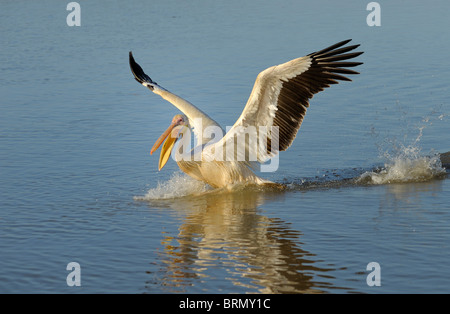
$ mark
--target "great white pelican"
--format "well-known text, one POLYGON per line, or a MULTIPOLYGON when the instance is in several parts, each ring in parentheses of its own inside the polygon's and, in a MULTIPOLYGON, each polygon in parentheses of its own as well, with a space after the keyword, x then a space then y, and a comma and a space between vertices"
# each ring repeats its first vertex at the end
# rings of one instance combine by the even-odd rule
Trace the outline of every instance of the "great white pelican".
POLYGON ((358 56, 364 52, 350 52, 360 45, 346 45, 352 40, 345 40, 324 49, 264 70, 258 75, 246 105, 236 123, 225 133, 218 123, 201 110, 186 100, 172 93, 151 79, 135 61, 132 52, 129 53, 129 61, 132 73, 138 82, 177 107, 184 114, 177 114, 169 127, 156 142, 151 151, 152 154, 164 141, 159 160, 159 171, 166 164, 176 141, 192 131, 196 138, 195 147, 188 151, 175 150, 175 158, 180 169, 195 179, 203 181, 213 187, 225 187, 238 183, 271 184, 254 173, 255 166, 265 163, 282 151, 290 147, 295 138, 305 116, 310 100, 314 95, 332 84, 337 84, 339 80, 352 81, 343 75, 360 74, 348 68, 358 66, 361 62, 347 61, 358 56))

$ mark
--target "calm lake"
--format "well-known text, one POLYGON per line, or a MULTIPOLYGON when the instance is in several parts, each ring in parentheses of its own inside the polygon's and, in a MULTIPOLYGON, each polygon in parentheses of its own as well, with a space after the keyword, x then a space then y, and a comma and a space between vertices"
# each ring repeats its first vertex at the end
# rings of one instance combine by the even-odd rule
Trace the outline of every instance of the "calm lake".
POLYGON ((0 1, 0 293, 450 293, 450 172, 442 167, 438 153, 449 152, 450 36, 450 1, 380 1, 380 26, 368 26, 368 1, 236 1, 158 1, 80 1, 80 26, 68 26, 68 1, 45 0, 39 1, 0 1), (232 191, 215 191, 183 174, 172 159, 158 172, 158 153, 150 156, 150 148, 179 110, 134 81, 128 62, 129 51, 156 82, 201 108, 223 126, 232 126, 243 110, 259 71, 310 53, 349 38, 365 53, 356 59, 365 63, 356 69, 361 73, 314 96, 294 144, 279 156, 279 170, 259 176, 288 186, 284 191, 240 187, 232 191), (71 262, 77 262, 81 271, 81 286, 70 286, 71 262))

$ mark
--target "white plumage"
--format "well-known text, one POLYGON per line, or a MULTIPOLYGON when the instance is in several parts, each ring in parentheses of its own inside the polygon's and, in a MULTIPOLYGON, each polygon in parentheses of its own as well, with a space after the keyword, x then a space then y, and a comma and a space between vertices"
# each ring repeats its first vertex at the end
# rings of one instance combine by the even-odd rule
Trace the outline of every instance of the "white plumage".
MULTIPOLYGON (((170 130, 182 125, 190 126, 196 137, 198 146, 189 152, 176 153, 178 166, 186 173, 215 187, 222 187, 237 183, 246 182, 258 184, 268 184, 269 182, 256 176, 252 169, 255 162, 263 163, 290 146, 295 138, 309 106, 309 100, 317 93, 341 80, 350 81, 344 74, 358 74, 358 72, 348 69, 363 63, 344 61, 358 56, 364 52, 350 52, 360 45, 344 46, 351 40, 345 40, 327 48, 264 70, 258 75, 246 105, 233 127, 220 139, 211 140, 211 129, 222 134, 223 130, 218 123, 192 104, 170 92, 150 79, 135 61, 131 52, 129 56, 132 73, 137 81, 177 107, 185 116, 175 116, 170 130)), ((167 155, 167 151, 161 151, 160 168, 167 162, 167 157, 162 161, 163 154, 167 155)), ((164 138, 159 138, 152 152, 158 148, 164 138)), ((173 139, 167 149, 171 149, 175 141, 173 139)))

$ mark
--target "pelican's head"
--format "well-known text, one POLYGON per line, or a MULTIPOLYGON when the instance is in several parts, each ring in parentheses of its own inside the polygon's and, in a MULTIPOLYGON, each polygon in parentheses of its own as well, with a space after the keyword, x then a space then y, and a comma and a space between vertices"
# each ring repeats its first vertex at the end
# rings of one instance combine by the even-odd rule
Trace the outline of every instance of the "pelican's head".
POLYGON ((158 139, 153 146, 150 153, 153 154, 153 152, 157 150, 163 141, 165 140, 163 147, 162 146, 159 162, 159 170, 161 170, 167 162, 171 154, 172 149, 177 140, 187 127, 189 129, 189 121, 186 115, 178 114, 173 117, 171 125, 167 129, 158 139))

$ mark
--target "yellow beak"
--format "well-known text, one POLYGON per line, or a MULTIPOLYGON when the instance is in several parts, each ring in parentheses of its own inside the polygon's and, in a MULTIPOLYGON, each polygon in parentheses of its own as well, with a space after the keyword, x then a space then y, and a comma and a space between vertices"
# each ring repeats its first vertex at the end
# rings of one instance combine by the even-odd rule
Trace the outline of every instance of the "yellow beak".
POLYGON ((173 122, 169 127, 158 139, 153 146, 150 153, 151 154, 158 149, 162 142, 165 140, 163 147, 162 146, 159 162, 159 171, 163 168, 167 162, 171 154, 173 148, 183 127, 173 122))

